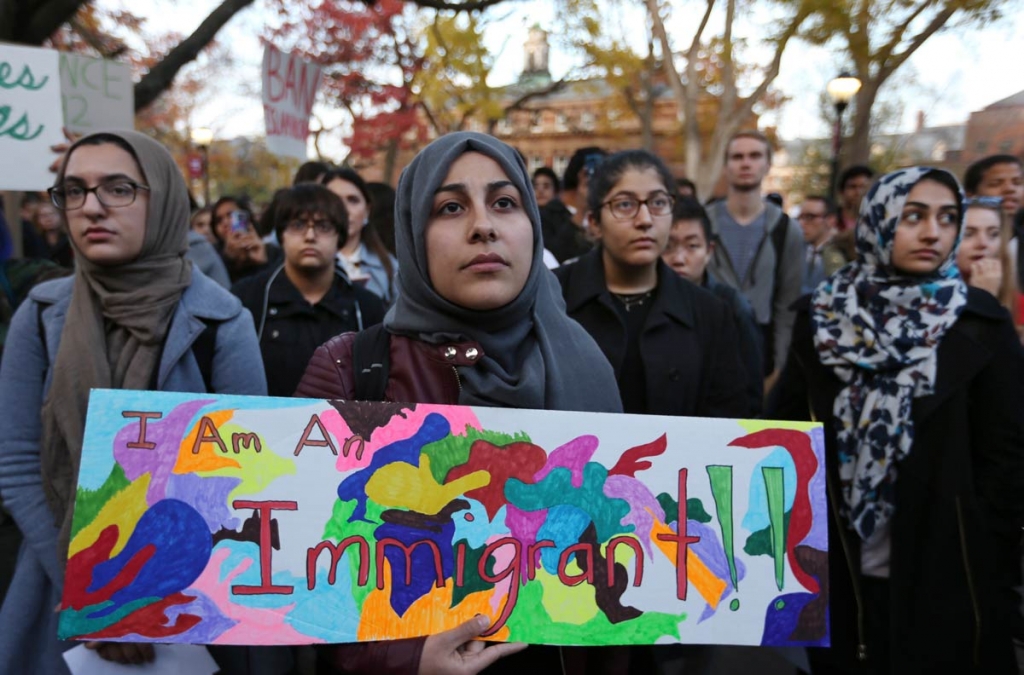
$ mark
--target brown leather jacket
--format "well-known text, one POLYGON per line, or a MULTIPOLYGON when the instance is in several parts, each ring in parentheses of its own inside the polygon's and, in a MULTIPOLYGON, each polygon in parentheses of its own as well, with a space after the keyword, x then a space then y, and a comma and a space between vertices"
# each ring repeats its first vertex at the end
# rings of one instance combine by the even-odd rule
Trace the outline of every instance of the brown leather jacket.
MULTIPOLYGON (((455 342, 433 345, 411 338, 391 335, 389 376, 384 399, 395 402, 415 402, 458 405, 461 385, 455 366, 472 365, 483 356, 483 349, 476 342, 455 342)), ((622 648, 584 649, 533 645, 528 649, 500 660, 485 671, 489 674, 504 675, 527 673, 561 673, 569 675, 626 673, 627 669, 620 666, 622 648)), ((417 675, 425 637, 409 639, 322 646, 318 652, 339 672, 381 675, 417 675)), ((355 334, 347 333, 335 337, 316 350, 295 392, 296 397, 326 399, 354 399, 355 382, 352 352, 355 334)))
MULTIPOLYGON (((483 352, 478 344, 469 342, 434 345, 402 336, 390 336, 390 367, 385 399, 397 402, 428 402, 440 404, 458 404, 460 385, 455 365, 473 365, 483 352)), ((416 675, 425 638, 417 638, 332 646, 320 652, 342 673, 373 673, 383 675, 416 675)), ((315 351, 295 392, 296 397, 324 399, 354 399, 355 384, 352 348, 356 333, 346 333, 333 338, 315 351)))
MULTIPOLYGON (((483 349, 476 342, 456 342, 434 345, 407 337, 392 335, 390 341, 390 366, 388 383, 385 392, 385 399, 394 402, 427 402, 437 404, 458 404, 461 385, 455 366, 474 365, 483 355, 483 349)), ((354 399, 354 376, 352 358, 352 348, 356 333, 347 333, 335 337, 317 349, 311 359, 295 393, 296 397, 331 399, 354 399)))

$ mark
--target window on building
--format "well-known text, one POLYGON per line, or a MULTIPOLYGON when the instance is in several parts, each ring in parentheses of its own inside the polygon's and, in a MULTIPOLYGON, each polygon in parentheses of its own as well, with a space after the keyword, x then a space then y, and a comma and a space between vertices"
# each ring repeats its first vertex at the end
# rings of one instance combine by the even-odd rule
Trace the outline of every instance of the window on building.
POLYGON ((1007 140, 1000 143, 1000 147, 999 154, 1010 154, 1013 144, 1011 140, 1007 140))
POLYGON ((943 141, 939 141, 934 147, 931 154, 931 160, 938 162, 945 161, 948 150, 947 144, 943 141))
POLYGON ((512 131, 512 126, 507 116, 498 121, 496 128, 497 134, 502 135, 509 135, 512 131))
POLYGON ((532 113, 531 122, 531 132, 538 133, 543 131, 543 115, 541 111, 536 111, 532 113))
POLYGON ((563 176, 568 165, 570 157, 566 155, 559 154, 555 156, 552 168, 555 173, 559 176, 563 176))
POLYGON ((544 159, 540 156, 534 155, 529 157, 528 167, 529 173, 532 174, 535 170, 541 168, 544 164, 544 159))
POLYGON ((556 114, 555 123, 555 130, 559 132, 563 132, 567 131, 568 127, 568 123, 567 117, 565 113, 560 112, 556 114))
POLYGON ((587 130, 592 130, 595 126, 595 117, 593 112, 585 111, 581 113, 580 121, 580 125, 582 129, 587 130))

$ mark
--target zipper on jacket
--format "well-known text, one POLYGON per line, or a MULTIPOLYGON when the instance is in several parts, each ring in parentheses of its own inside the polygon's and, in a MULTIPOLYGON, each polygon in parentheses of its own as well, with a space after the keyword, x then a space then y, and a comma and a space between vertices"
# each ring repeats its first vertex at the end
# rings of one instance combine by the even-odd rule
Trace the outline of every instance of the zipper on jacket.
POLYGON ((461 379, 455 366, 451 366, 454 374, 455 374, 456 384, 457 382, 458 390, 459 394, 461 395, 462 391, 461 379))
POLYGON ((837 531, 847 564, 853 587, 857 612, 857 648, 856 652, 857 660, 863 662, 867 660, 868 654, 864 628, 864 614, 859 575, 854 571, 860 567, 855 567, 849 549, 842 527, 838 522, 840 512, 835 501, 834 481, 826 468, 828 497, 835 515, 837 531))
POLYGON ((975 666, 980 666, 980 648, 982 620, 968 554, 966 539, 966 533, 961 500, 959 494, 955 499, 962 556, 968 588, 975 620, 975 628, 973 657, 975 666))

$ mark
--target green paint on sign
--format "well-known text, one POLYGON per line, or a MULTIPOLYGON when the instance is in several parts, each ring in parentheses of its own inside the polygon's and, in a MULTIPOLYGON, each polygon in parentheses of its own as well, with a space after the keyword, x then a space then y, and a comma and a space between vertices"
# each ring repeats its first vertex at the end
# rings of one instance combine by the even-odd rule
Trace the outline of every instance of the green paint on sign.
POLYGON ((91 490, 79 487, 77 491, 73 521, 71 532, 72 541, 80 530, 88 526, 96 517, 105 504, 117 494, 130 485, 120 464, 115 462, 112 470, 102 485, 96 490, 91 490))
MULTIPOLYGON (((744 551, 751 556, 764 556, 773 557, 771 534, 771 525, 755 532, 748 537, 744 546, 744 551)), ((791 511, 787 511, 784 516, 784 530, 788 532, 791 511)))
POLYGON ((467 426, 463 435, 457 435, 457 431, 453 429, 452 434, 436 442, 424 446, 421 454, 429 457, 431 473, 440 486, 445 484, 448 473, 453 467, 468 463, 470 448, 475 441, 484 440, 500 447, 516 442, 530 442, 529 436, 523 432, 512 435, 496 432, 478 430, 467 426))
POLYGON ((507 623, 515 640, 531 643, 560 643, 583 645, 622 644, 654 644, 661 636, 679 640, 679 626, 687 617, 686 613, 674 614, 647 612, 625 623, 612 624, 603 612, 599 612, 591 619, 579 624, 553 622, 543 604, 543 589, 548 576, 554 584, 560 583, 554 575, 538 570, 536 581, 522 585, 515 611, 507 623))
POLYGON ((732 599, 729 606, 731 611, 736 611, 740 608, 740 603, 739 599, 732 599))
POLYGON ((724 549, 728 564, 733 589, 738 590, 737 570, 735 561, 734 540, 734 528, 732 507, 733 503, 733 468, 729 466, 712 465, 707 467, 713 497, 715 502, 717 515, 721 529, 724 549))
MULTIPOLYGON (((701 500, 697 498, 691 498, 687 500, 687 518, 694 521, 704 524, 711 522, 712 518, 705 509, 701 500)), ((678 520, 678 503, 670 494, 662 492, 656 498, 665 513, 666 518, 665 523, 670 524, 678 520)))
POLYGON ((786 604, 784 600, 780 599, 776 601, 774 606, 776 610, 781 610, 785 608, 786 604))
MULTIPOLYGON (((491 590, 495 586, 482 580, 478 570, 479 561, 487 545, 477 548, 470 548, 465 540, 456 541, 454 551, 458 552, 460 543, 466 543, 465 562, 463 570, 463 586, 454 583, 451 607, 456 607, 468 595, 475 592, 491 590)), ((493 577, 495 560, 493 556, 489 556, 488 560, 485 566, 485 571, 493 577)))
POLYGON ((765 484, 768 504, 768 514, 770 523, 772 555, 774 559, 775 574, 777 587, 781 592, 784 584, 785 544, 786 532, 784 508, 785 504, 784 493, 784 476, 782 467, 763 467, 762 472, 765 484))

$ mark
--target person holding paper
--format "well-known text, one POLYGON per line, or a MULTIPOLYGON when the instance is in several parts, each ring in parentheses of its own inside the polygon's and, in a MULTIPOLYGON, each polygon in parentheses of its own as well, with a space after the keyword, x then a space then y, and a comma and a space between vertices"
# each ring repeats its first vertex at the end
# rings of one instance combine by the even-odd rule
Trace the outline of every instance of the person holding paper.
MULTIPOLYGON (((565 313, 557 281, 544 266, 540 217, 525 164, 513 148, 485 134, 461 132, 442 137, 425 148, 401 175, 396 202, 396 246, 401 273, 396 277, 397 297, 380 330, 337 336, 316 351, 296 392, 299 397, 378 400, 536 409, 622 412, 613 372, 591 337, 565 313), (359 391, 353 345, 368 337, 388 353, 388 370, 379 392, 359 391)), ((553 673, 583 651, 537 646, 510 657, 522 647, 503 643, 485 648, 476 638, 491 625, 488 617, 468 618, 462 626, 427 638, 333 646, 322 653, 334 668, 348 673, 458 675, 477 673, 489 666, 487 673, 553 673)))
POLYGON ((957 180, 945 170, 914 166, 882 177, 864 198, 855 232, 857 259, 831 276, 799 304, 790 353, 766 416, 773 419, 814 419, 824 421, 829 503, 829 590, 831 649, 808 649, 813 673, 905 674, 944 673, 1006 675, 1018 673, 1012 637, 1020 599, 1012 587, 1020 584, 1019 548, 1024 507, 1024 359, 1009 315, 993 295, 965 284, 955 264, 964 222, 965 200, 957 180))
MULTIPOLYGON (((0 374, 0 406, 10 417, 0 444, 0 495, 24 535, 14 578, 0 613, 0 673, 67 673, 61 653, 74 645, 57 640, 57 627, 89 394, 92 388, 107 388, 266 395, 266 384, 252 319, 236 298, 194 268, 186 256, 190 206, 184 180, 170 153, 156 141, 132 130, 89 135, 75 142, 68 151, 50 194, 75 251, 77 266, 74 276, 35 286, 13 317, 0 374)), ((91 643, 105 659, 138 664, 154 657, 151 644, 91 643)), ((273 663, 276 654, 265 651, 258 660, 264 665, 273 663)), ((282 673, 291 665, 286 661, 265 672, 282 673)))

